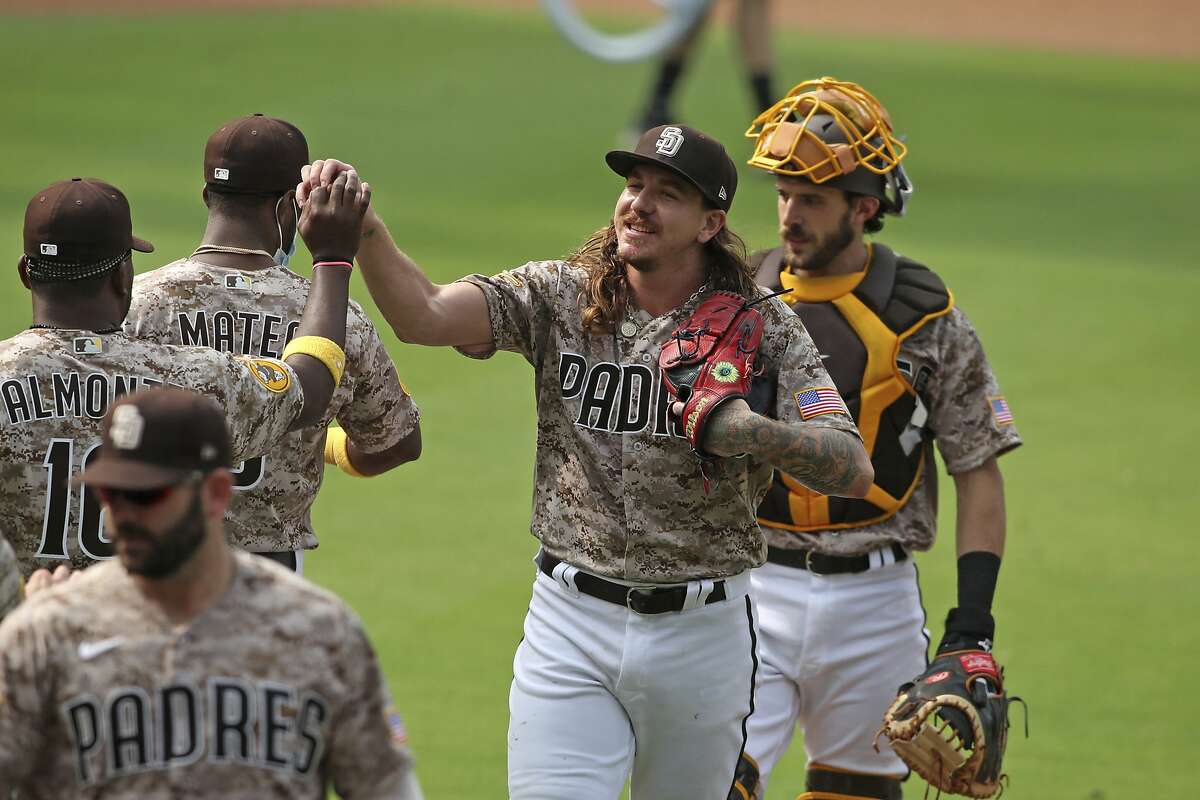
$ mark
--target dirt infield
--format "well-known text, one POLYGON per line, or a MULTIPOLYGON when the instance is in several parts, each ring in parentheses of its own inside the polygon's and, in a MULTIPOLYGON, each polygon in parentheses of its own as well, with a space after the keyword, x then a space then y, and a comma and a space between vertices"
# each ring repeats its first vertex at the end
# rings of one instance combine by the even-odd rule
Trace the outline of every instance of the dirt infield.
MULTIPOLYGON (((773 0, 774 12, 781 25, 791 30, 822 31, 845 34, 863 33, 896 38, 908 37, 1027 46, 1062 50, 1200 59, 1200 5, 1194 0, 1143 0, 1134 4, 1120 0, 1007 0, 1002 3, 973 2, 961 0, 919 0, 901 5, 892 0, 858 0, 853 5, 802 0, 773 0)), ((269 8, 362 5, 406 5, 406 0, 351 2, 344 0, 0 0, 0 11, 51 13, 70 11, 168 12, 176 9, 231 8, 269 8)), ((630 10, 644 14, 653 7, 648 0, 581 0, 584 7, 613 11, 630 10)), ((442 0, 448 4, 518 10, 536 7, 536 0, 442 0)), ((729 8, 735 0, 718 0, 722 18, 728 18, 729 8)))

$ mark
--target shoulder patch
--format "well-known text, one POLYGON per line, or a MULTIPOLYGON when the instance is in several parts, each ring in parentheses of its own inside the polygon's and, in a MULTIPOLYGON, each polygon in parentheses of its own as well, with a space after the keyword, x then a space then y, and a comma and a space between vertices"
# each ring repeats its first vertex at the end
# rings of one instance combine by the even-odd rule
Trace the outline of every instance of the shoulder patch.
POLYGON ((510 271, 504 271, 494 276, 495 279, 503 281, 518 289, 524 285, 523 279, 510 271))
POLYGON ((999 428, 1014 424, 1014 417, 1003 395, 989 397, 989 402, 995 423, 999 428))
POLYGON ((242 362, 246 367, 263 386, 273 393, 283 393, 287 391, 291 383, 289 372, 285 369, 281 363, 273 359, 261 358, 240 357, 236 360, 242 362))
POLYGON ((386 718, 391 740, 397 744, 405 744, 408 740, 408 736, 406 728, 402 718, 395 706, 391 706, 387 709, 386 718))
POLYGON ((850 416, 847 408, 837 390, 832 387, 817 387, 796 393, 794 397, 801 419, 805 421, 820 415, 838 413, 850 416))

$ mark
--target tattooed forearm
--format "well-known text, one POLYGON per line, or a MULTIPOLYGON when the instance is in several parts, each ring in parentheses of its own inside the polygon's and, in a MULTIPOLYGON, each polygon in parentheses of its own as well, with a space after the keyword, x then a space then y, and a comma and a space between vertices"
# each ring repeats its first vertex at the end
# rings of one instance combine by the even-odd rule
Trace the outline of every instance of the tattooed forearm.
POLYGON ((729 408, 719 409, 708 422, 705 447, 714 453, 728 455, 745 453, 757 456, 790 475, 809 488, 822 494, 863 497, 873 480, 873 470, 860 441, 850 432, 827 428, 807 428, 775 421, 754 413, 743 403, 731 404, 729 408))

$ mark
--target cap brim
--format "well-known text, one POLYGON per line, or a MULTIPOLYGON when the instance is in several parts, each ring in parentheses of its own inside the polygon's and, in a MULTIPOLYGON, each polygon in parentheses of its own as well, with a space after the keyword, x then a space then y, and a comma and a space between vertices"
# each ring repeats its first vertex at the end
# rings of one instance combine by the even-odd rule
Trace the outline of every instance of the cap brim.
POLYGON ((622 177, 627 177, 634 167, 640 164, 644 164, 661 168, 671 172, 683 178, 700 192, 701 196, 715 203, 714 199, 710 197, 702 187, 686 173, 668 161, 660 160, 630 151, 618 150, 608 151, 605 157, 606 162, 611 169, 622 177))
POLYGON ((73 479, 72 483, 116 489, 154 489, 181 483, 193 474, 192 470, 176 469, 134 461, 110 460, 99 459, 73 479))
POLYGON ((131 247, 132 249, 140 252, 149 253, 154 252, 154 244, 133 235, 131 247))

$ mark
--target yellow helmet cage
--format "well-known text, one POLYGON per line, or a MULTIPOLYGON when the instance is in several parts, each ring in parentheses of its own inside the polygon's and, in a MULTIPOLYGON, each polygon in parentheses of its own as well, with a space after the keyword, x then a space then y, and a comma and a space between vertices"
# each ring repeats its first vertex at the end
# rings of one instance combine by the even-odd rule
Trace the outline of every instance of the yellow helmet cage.
POLYGON ((783 175, 805 177, 817 184, 850 172, 860 165, 877 174, 884 175, 896 168, 907 153, 907 148, 894 134, 888 113, 875 97, 859 85, 829 77, 799 83, 782 99, 757 117, 746 132, 746 137, 756 139, 755 152, 748 164, 783 175), (829 141, 807 127, 816 115, 832 116, 843 141, 829 141))

